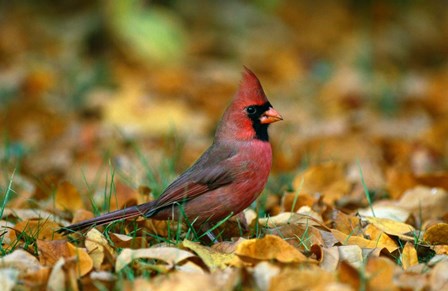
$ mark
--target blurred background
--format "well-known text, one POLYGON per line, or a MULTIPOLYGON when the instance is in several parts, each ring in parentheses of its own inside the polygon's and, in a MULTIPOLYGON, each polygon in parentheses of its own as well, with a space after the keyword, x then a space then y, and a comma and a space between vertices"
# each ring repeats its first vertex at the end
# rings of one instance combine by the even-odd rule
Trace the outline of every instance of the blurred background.
POLYGON ((0 186, 3 194, 14 172, 17 192, 28 192, 33 198, 46 197, 60 181, 69 180, 81 191, 90 191, 96 187, 103 189, 108 180, 115 175, 128 187, 147 185, 158 191, 195 160, 211 143, 216 124, 238 85, 244 64, 257 74, 271 102, 285 119, 271 126, 270 133, 274 151, 274 173, 269 185, 270 191, 278 193, 290 188, 294 175, 309 166, 331 161, 343 164, 349 179, 359 180, 358 160, 362 167, 367 185, 372 189, 386 189, 390 194, 393 179, 400 179, 401 172, 419 176, 447 169, 448 145, 448 16, 447 1, 295 1, 291 0, 215 1, 191 0, 144 1, 140 0, 105 1, 4 1, 0 2, 0 186))

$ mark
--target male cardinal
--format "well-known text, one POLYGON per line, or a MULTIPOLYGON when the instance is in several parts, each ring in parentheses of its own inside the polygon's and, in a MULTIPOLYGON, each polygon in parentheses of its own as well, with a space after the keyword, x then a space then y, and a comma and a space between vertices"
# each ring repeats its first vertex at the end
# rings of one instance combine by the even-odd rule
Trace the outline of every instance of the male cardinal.
POLYGON ((133 218, 140 216, 159 220, 178 219, 184 214, 190 221, 200 224, 217 222, 232 214, 238 214, 250 205, 261 193, 267 181, 272 162, 272 152, 268 136, 268 127, 271 123, 282 120, 281 116, 272 106, 268 100, 259 81, 253 72, 245 68, 239 89, 225 112, 216 130, 214 142, 194 164, 168 186, 157 200, 115 211, 65 227, 61 231, 66 233, 83 229, 92 226, 105 224, 119 220, 133 218))

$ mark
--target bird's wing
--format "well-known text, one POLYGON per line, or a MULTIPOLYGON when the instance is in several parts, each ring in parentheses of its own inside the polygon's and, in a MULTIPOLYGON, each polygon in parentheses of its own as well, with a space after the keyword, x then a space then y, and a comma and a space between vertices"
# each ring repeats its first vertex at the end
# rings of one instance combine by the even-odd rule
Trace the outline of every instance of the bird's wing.
POLYGON ((210 147, 200 158, 197 162, 168 186, 157 201, 157 206, 146 216, 148 216, 160 209, 174 204, 188 201, 205 193, 231 183, 234 179, 234 175, 229 166, 227 165, 229 160, 236 155, 237 152, 228 147, 222 145, 218 147, 214 146, 210 147))

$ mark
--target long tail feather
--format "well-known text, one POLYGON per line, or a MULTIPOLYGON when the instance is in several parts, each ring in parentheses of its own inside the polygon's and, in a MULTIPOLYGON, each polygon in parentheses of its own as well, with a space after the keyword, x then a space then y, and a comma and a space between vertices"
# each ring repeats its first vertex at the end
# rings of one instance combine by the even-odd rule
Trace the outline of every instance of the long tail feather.
POLYGON ((152 209, 155 203, 151 202, 135 206, 134 206, 104 214, 97 217, 76 223, 62 228, 57 231, 60 233, 67 234, 81 230, 89 227, 102 225, 110 223, 119 220, 135 218, 139 216, 147 216, 148 211, 152 209))

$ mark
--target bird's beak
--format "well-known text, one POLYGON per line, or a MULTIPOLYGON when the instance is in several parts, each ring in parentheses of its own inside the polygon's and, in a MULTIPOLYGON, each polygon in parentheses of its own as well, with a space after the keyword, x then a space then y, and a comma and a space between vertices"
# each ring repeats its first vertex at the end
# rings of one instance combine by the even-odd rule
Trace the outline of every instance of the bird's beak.
POLYGON ((275 109, 274 110, 271 106, 267 111, 262 114, 260 118, 260 123, 263 124, 268 124, 273 123, 284 119, 282 117, 275 109))

